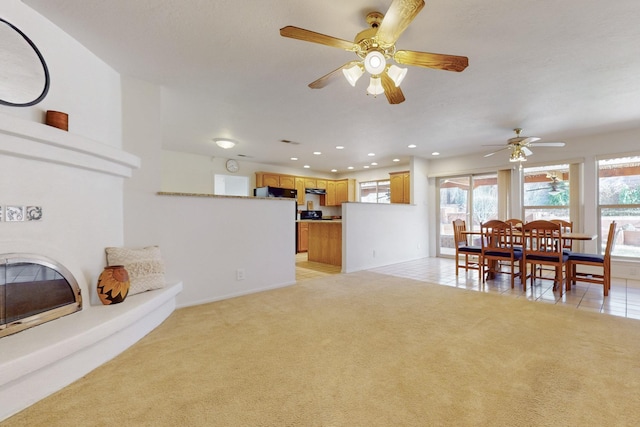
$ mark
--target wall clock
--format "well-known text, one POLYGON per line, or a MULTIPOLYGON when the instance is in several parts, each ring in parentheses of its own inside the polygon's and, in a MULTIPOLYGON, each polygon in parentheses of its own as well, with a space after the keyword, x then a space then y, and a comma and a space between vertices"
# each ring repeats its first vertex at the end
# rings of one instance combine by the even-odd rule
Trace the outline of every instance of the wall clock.
POLYGON ((226 167, 227 171, 234 173, 238 171, 239 169, 239 165, 237 161, 233 159, 228 159, 226 162, 226 167))

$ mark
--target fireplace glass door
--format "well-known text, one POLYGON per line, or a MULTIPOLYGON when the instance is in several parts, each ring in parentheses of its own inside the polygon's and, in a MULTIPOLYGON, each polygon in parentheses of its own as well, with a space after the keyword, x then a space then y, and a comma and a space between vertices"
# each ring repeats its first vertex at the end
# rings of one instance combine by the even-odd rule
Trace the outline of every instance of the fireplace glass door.
POLYGON ((8 335, 81 309, 81 301, 79 288, 74 278, 66 269, 55 262, 44 257, 25 255, 6 255, 1 258, 0 267, 0 337, 8 335))

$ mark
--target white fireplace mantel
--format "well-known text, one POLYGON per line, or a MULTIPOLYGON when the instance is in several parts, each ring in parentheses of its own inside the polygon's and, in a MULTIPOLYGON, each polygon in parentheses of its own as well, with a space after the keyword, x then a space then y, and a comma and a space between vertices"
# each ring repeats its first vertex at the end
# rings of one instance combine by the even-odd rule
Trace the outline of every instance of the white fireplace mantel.
POLYGON ((0 138, 0 153, 7 155, 66 165, 122 177, 131 177, 133 170, 139 168, 141 163, 139 158, 118 148, 58 129, 47 125, 26 120, 0 113, 0 136, 5 136, 0 138))

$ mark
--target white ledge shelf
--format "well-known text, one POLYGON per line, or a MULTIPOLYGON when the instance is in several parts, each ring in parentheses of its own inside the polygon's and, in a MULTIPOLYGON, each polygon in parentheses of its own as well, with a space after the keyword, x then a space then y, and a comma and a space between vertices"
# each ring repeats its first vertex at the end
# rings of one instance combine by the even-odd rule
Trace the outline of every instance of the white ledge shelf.
POLYGON ((12 156, 31 159, 60 164, 122 177, 130 177, 134 169, 139 168, 141 163, 139 158, 118 148, 111 146, 43 124, 22 119, 0 113, 0 153, 12 156))

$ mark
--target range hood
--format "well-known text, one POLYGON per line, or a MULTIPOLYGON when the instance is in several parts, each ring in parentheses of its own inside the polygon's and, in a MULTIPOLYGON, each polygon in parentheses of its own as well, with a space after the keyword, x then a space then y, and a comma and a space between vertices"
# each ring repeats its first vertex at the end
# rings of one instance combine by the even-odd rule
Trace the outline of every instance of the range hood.
POLYGON ((306 188, 305 191, 306 194, 313 194, 324 195, 326 194, 326 190, 325 189, 315 188, 306 188))

